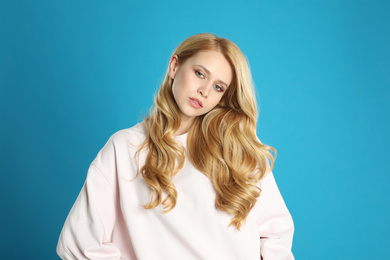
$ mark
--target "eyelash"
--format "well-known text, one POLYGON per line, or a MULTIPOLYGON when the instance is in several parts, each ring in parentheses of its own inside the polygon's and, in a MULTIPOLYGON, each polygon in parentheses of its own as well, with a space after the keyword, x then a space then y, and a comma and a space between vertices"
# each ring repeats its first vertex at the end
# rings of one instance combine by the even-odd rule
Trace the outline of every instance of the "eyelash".
POLYGON ((219 92, 223 92, 224 91, 223 88, 218 85, 215 85, 216 90, 219 92))
POLYGON ((197 76, 203 79, 204 79, 204 74, 201 72, 197 70, 195 72, 197 76))
MULTIPOLYGON (((195 73, 199 78, 204 79, 204 74, 201 72, 197 70, 196 69, 195 73)), ((221 86, 217 85, 214 85, 215 89, 219 92, 223 92, 224 90, 221 86)))

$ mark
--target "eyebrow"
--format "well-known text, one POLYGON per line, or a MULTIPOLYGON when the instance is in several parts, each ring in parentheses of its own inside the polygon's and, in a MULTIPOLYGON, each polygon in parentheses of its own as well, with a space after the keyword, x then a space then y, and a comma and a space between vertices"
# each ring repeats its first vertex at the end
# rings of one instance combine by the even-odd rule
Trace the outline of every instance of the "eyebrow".
MULTIPOLYGON (((199 65, 195 65, 201 67, 207 74, 211 74, 211 73, 208 69, 203 66, 198 64, 199 65)), ((226 89, 229 85, 224 82, 225 81, 219 80, 215 82, 225 85, 226 89)))

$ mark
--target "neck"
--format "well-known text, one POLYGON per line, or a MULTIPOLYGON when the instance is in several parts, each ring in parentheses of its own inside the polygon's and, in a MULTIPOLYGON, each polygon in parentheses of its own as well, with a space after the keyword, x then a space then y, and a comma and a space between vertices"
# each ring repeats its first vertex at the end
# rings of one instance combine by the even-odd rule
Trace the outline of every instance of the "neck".
POLYGON ((188 132, 191 127, 194 120, 192 119, 186 119, 182 117, 181 119, 181 123, 179 128, 175 133, 176 136, 184 134, 188 132))

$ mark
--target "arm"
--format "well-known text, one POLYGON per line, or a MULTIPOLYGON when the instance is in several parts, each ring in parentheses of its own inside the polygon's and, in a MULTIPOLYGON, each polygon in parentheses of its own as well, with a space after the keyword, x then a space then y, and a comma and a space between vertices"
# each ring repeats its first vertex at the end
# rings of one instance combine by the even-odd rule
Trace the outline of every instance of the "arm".
MULTIPOLYGON (((61 233, 57 247, 57 254, 63 259, 120 259, 121 254, 117 246, 110 242, 112 230, 115 222, 115 205, 116 205, 114 189, 106 177, 98 167, 94 163, 101 160, 96 160, 91 165, 84 185, 79 195, 68 216, 61 233)), ((100 152, 98 156, 102 156, 100 152)))
POLYGON ((291 251, 294 229, 293 221, 276 184, 272 171, 262 180, 261 185, 262 192, 255 206, 256 209, 258 229, 261 245, 261 259, 268 260, 293 260, 294 257, 291 251))

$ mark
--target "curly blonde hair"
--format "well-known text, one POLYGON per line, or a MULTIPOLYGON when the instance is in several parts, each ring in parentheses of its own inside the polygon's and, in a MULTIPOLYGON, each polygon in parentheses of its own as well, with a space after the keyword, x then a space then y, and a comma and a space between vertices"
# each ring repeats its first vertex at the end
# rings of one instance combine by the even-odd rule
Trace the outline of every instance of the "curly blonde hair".
MULTIPOLYGON (((196 118, 188 133, 187 139, 189 159, 197 169, 206 175, 212 181, 216 194, 215 206, 220 210, 230 213, 232 217, 230 225, 240 229, 261 193, 260 180, 273 168, 274 158, 270 151, 277 152, 274 148, 263 144, 259 141, 256 134, 257 106, 251 74, 246 58, 234 43, 226 39, 210 34, 198 34, 188 38, 181 43, 174 52, 178 57, 179 63, 183 63, 199 51, 213 50, 222 53, 233 69, 233 78, 231 84, 216 107, 207 113, 196 118)), ((145 163, 139 172, 151 190, 151 202, 143 207, 147 209, 155 208, 162 203, 165 212, 172 210, 176 204, 178 194, 172 179, 182 169, 185 159, 185 149, 173 136, 181 125, 180 111, 173 97, 172 88, 173 81, 167 73, 159 90, 150 114, 145 120, 148 136, 137 154, 143 149, 147 149, 148 153, 145 163), (167 196, 163 198, 163 191, 167 196)))

